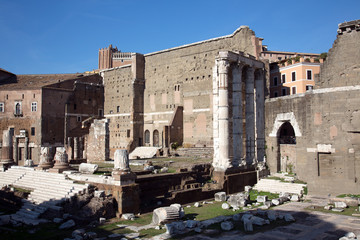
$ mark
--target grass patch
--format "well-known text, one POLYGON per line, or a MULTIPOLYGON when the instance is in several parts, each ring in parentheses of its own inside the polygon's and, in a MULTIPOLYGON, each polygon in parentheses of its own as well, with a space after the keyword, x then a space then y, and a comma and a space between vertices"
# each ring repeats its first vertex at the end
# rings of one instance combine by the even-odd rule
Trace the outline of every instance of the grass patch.
POLYGON ((257 197, 258 196, 262 196, 266 195, 267 196, 269 200, 279 198, 279 194, 267 192, 264 192, 260 191, 260 192, 255 190, 251 190, 250 193, 250 201, 256 201, 257 197))
POLYGON ((21 192, 29 194, 31 193, 31 190, 27 189, 25 189, 17 187, 13 187, 14 189, 14 191, 21 192))
POLYGON ((342 194, 335 197, 342 198, 348 197, 355 198, 360 198, 360 194, 356 195, 352 194, 342 194))
POLYGON ((166 232, 166 229, 165 228, 158 230, 157 230, 153 228, 148 228, 150 229, 144 229, 139 231, 140 235, 138 236, 142 239, 143 238, 149 238, 157 235, 162 234, 166 232))
POLYGON ((210 219, 219 216, 226 216, 233 215, 242 211, 239 211, 241 210, 235 211, 227 209, 222 209, 221 205, 225 202, 215 202, 212 204, 206 204, 199 207, 198 208, 194 207, 187 208, 187 207, 184 208, 185 214, 185 220, 192 220, 197 219, 195 220, 200 221, 210 219))
POLYGON ((359 214, 358 207, 352 206, 348 206, 350 207, 345 208, 343 212, 335 212, 331 210, 325 210, 323 206, 311 206, 307 208, 305 208, 305 210, 312 211, 316 211, 326 213, 330 213, 337 214, 341 215, 352 216, 353 213, 359 214))
POLYGON ((116 222, 115 223, 107 224, 98 226, 98 227, 91 229, 91 231, 96 232, 99 238, 100 237, 106 237, 111 234, 117 233, 118 234, 126 234, 135 232, 131 230, 124 227, 122 227, 116 226, 122 223, 116 222))

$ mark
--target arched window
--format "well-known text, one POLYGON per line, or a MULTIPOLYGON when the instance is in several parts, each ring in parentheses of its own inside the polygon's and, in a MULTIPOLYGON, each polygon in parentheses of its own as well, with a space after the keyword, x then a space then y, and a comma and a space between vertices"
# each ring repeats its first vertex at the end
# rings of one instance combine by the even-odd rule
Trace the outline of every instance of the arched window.
POLYGON ((290 122, 285 122, 281 127, 279 130, 279 143, 282 144, 296 144, 296 139, 294 129, 291 124, 290 122))
POLYGON ((21 113, 21 104, 20 103, 16 103, 15 108, 15 113, 16 115, 20 115, 21 113))
POLYGON ((149 130, 146 130, 145 133, 145 138, 144 136, 145 140, 145 143, 148 144, 150 143, 150 134, 149 130))

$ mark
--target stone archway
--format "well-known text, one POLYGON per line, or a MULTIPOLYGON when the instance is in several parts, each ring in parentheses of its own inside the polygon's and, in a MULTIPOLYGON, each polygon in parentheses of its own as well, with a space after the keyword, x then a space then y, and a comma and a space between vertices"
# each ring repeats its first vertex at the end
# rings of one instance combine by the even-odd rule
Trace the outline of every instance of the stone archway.
POLYGON ((150 146, 150 131, 148 130, 146 130, 144 134, 145 144, 145 146, 150 146))
POLYGON ((154 130, 153 135, 153 146, 155 147, 159 147, 159 132, 158 130, 154 130))
POLYGON ((285 121, 281 126, 278 131, 277 138, 279 152, 278 156, 278 165, 277 170, 282 172, 295 173, 296 171, 296 139, 295 132, 293 127, 289 121, 285 121))

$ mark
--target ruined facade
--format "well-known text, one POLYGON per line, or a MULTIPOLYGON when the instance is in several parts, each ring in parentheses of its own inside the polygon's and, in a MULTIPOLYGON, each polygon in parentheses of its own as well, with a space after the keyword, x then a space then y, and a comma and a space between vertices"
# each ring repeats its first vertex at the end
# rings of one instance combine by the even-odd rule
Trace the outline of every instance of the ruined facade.
POLYGON ((41 152, 41 147, 50 147, 67 146, 70 159, 78 159, 83 157, 84 144, 84 137, 88 132, 88 126, 82 126, 82 122, 88 118, 97 117, 103 113, 103 87, 100 75, 80 76, 73 74, 52 74, 50 75, 12 75, 8 78, 1 80, 0 99, 0 122, 1 144, 1 163, 5 164, 12 163, 23 165, 25 160, 29 159, 33 160, 35 164, 39 163, 41 152))
POLYGON ((320 75, 316 80, 316 85, 314 90, 301 94, 266 100, 265 112, 266 118, 266 151, 268 162, 271 172, 284 171, 295 172, 299 178, 307 182, 309 191, 326 194, 355 193, 360 192, 360 144, 359 137, 360 87, 359 83, 360 75, 360 20, 339 24, 338 35, 332 47, 329 51, 327 59, 321 67, 320 75))
MULTIPOLYGON (((117 148, 127 149, 131 152, 136 146, 153 146, 166 148, 170 147, 171 143, 176 143, 185 147, 213 147, 216 136, 214 136, 214 124, 221 124, 213 120, 214 114, 218 114, 218 106, 214 102, 220 92, 218 87, 218 74, 219 68, 217 60, 220 52, 232 52, 230 56, 238 56, 251 62, 239 70, 236 81, 246 81, 241 79, 242 74, 249 76, 255 74, 254 64, 263 71, 265 66, 257 60, 262 50, 262 39, 255 36, 254 32, 247 27, 243 26, 230 35, 203 41, 148 54, 132 54, 131 64, 101 71, 104 80, 105 92, 105 107, 104 111, 105 117, 109 119, 110 143, 110 157, 117 148), (246 74, 251 69, 252 73, 246 74)), ((245 124, 245 104, 253 104, 254 100, 245 101, 245 93, 242 97, 236 96, 239 101, 238 105, 244 105, 241 113, 236 113, 237 125, 245 124)), ((232 115, 232 72, 233 66, 228 73, 229 75, 228 106, 232 115)), ((246 92, 245 84, 235 83, 242 88, 234 91, 246 92)), ((248 145, 255 145, 255 135, 251 135, 248 145)), ((236 65, 238 60, 230 58, 229 64, 236 65)), ((230 123, 228 133, 234 134, 230 123)), ((244 154, 238 158, 244 158, 246 151, 244 146, 244 154)), ((229 149, 229 156, 233 156, 232 150, 229 149)), ((247 142, 246 138, 241 137, 241 141, 247 142)), ((262 80, 266 74, 261 73, 262 80)), ((254 94, 254 87, 252 87, 252 94, 254 94)), ((249 122, 255 119, 247 120, 249 126, 249 122)), ((99 66, 104 64, 99 62, 99 66)), ((233 122, 232 118, 228 121, 233 122)))

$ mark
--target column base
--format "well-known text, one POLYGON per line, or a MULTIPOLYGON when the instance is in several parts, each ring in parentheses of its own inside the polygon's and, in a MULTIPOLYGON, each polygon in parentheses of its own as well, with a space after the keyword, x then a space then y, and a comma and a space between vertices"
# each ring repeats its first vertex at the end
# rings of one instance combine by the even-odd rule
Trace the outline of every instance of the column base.
POLYGON ((56 162, 54 166, 54 167, 49 169, 49 172, 58 173, 62 173, 62 172, 70 169, 69 165, 68 163, 60 162, 61 163, 56 162))
POLYGON ((123 185, 127 185, 134 184, 136 179, 136 174, 135 174, 129 170, 113 170, 112 175, 115 181, 119 181, 121 186, 123 185))
POLYGON ((50 163, 44 163, 40 164, 36 167, 34 168, 37 170, 44 170, 49 169, 53 167, 53 163, 49 162, 50 163))

